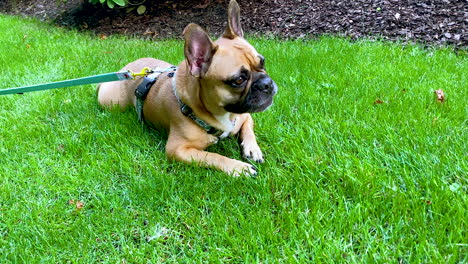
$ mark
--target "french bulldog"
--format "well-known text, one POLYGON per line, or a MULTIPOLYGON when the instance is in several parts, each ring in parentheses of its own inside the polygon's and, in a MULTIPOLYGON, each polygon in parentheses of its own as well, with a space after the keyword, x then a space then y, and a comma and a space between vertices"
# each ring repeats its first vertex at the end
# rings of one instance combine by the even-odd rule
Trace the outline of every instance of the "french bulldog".
POLYGON ((256 168, 251 164, 214 153, 205 151, 207 147, 218 142, 222 138, 232 135, 239 135, 243 157, 260 163, 264 161, 263 154, 257 143, 254 131, 254 123, 250 113, 261 112, 271 106, 278 87, 265 71, 265 59, 254 47, 245 40, 240 21, 240 9, 236 0, 231 0, 228 9, 228 22, 224 33, 218 40, 212 41, 206 32, 199 25, 191 23, 183 30, 185 59, 176 67, 166 62, 151 58, 142 58, 128 64, 121 71, 139 71, 146 66, 155 69, 157 77, 148 80, 140 76, 133 80, 98 84, 98 103, 105 108, 119 106, 122 110, 130 106, 139 107, 144 121, 169 132, 166 147, 166 155, 171 160, 217 168, 232 176, 249 175, 256 175, 256 168), (138 95, 141 86, 148 94, 138 95))

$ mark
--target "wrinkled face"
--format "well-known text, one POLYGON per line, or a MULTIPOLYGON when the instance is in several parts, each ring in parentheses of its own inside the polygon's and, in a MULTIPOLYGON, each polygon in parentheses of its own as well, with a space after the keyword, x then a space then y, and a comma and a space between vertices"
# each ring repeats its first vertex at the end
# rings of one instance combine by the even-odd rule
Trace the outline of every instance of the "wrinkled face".
POLYGON ((278 88, 274 81, 268 76, 265 70, 265 59, 248 42, 241 38, 230 39, 222 38, 215 42, 219 46, 214 55, 210 66, 205 76, 200 80, 202 88, 202 94, 204 98, 210 98, 210 102, 204 102, 204 103, 223 110, 234 113, 251 113, 264 111, 273 103, 273 97, 277 92, 278 88))

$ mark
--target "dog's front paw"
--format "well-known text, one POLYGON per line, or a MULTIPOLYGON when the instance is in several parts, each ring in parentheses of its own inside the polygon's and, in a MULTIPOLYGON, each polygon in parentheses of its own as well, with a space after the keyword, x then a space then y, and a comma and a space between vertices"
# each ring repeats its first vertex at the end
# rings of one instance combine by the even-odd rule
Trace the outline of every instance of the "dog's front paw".
POLYGON ((263 163, 264 161, 263 155, 261 150, 257 143, 253 143, 255 144, 249 143, 251 144, 244 142, 241 143, 243 157, 247 159, 252 160, 259 163, 263 163))
POLYGON ((257 169, 252 165, 244 162, 238 161, 236 159, 236 162, 228 171, 229 174, 235 177, 244 176, 256 176, 257 174, 257 169))

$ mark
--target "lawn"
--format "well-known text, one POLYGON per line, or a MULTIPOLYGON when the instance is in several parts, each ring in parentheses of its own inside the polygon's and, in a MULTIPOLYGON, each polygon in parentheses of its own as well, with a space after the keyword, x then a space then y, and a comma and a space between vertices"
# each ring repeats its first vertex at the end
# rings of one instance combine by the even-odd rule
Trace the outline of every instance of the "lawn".
MULTIPOLYGON (((94 85, 89 85, 0 97, 0 263, 149 263, 172 262, 195 263, 462 263, 468 262, 467 211, 468 136, 467 132, 468 62, 465 50, 456 52, 448 48, 428 48, 365 40, 352 42, 337 37, 325 37, 315 40, 282 41, 256 38, 250 40, 266 58, 267 69, 280 88, 275 103, 268 111, 254 115, 259 144, 267 161, 259 166, 259 176, 234 178, 217 171, 167 161, 164 152, 165 134, 151 130, 139 124, 133 110, 122 113, 101 110, 97 105, 94 85), (442 104, 433 95, 436 89, 444 89, 446 99, 442 104)), ((57 28, 35 21, 0 15, 0 42, 1 88, 43 83, 116 71, 128 62, 141 57, 155 57, 175 64, 183 59, 183 43, 178 40, 156 41, 114 36, 106 38, 57 28)), ((210 150, 230 157, 242 159, 236 139, 230 139, 213 146, 210 150)))

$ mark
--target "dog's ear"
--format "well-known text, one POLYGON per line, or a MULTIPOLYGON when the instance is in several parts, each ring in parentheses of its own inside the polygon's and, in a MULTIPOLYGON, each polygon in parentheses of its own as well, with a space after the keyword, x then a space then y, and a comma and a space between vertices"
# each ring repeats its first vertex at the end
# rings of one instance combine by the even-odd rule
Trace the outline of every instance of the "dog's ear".
POLYGON ((243 31, 240 22, 240 8, 238 4, 235 0, 231 0, 229 4, 228 11, 228 24, 225 31, 223 35, 223 37, 230 39, 234 39, 236 37, 243 37, 243 31))
POLYGON ((208 35, 201 27, 196 24, 190 23, 192 24, 187 25, 183 33, 185 41, 184 49, 184 53, 188 63, 190 69, 190 73, 195 77, 199 78, 204 76, 208 70, 212 60, 214 54, 215 54, 217 47, 211 40, 208 35))

